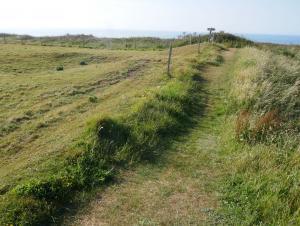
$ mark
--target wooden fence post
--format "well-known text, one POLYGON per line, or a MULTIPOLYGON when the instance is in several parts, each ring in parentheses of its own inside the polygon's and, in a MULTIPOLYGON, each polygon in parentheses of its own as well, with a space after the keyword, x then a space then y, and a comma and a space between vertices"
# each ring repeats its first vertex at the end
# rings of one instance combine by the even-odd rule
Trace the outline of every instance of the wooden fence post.
POLYGON ((3 34, 3 41, 5 45, 6 43, 6 37, 4 32, 3 34))
POLYGON ((201 40, 201 35, 199 35, 199 36, 198 40, 199 38, 198 43, 198 54, 200 54, 200 50, 201 40))
POLYGON ((172 41, 170 44, 169 53, 168 62, 167 73, 170 78, 171 76, 171 71, 170 73, 171 67, 172 53, 173 46, 172 45, 172 41))

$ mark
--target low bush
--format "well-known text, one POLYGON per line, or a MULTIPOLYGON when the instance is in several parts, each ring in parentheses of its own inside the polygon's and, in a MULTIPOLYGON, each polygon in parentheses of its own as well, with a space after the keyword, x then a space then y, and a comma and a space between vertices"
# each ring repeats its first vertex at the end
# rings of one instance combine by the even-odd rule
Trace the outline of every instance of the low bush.
POLYGON ((80 64, 81 66, 85 66, 89 64, 85 61, 81 61, 80 64))
POLYGON ((89 102, 93 103, 97 103, 98 99, 96 96, 90 96, 89 98, 89 102))
POLYGON ((56 69, 58 71, 63 71, 64 69, 64 67, 62 66, 57 66, 56 69))

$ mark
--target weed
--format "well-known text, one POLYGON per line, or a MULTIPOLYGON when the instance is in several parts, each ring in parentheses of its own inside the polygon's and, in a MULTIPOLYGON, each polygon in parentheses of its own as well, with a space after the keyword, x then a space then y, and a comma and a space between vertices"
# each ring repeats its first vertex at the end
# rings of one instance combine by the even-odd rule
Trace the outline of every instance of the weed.
POLYGON ((89 98, 89 102, 93 103, 97 103, 98 102, 98 98, 95 96, 90 96, 89 98))

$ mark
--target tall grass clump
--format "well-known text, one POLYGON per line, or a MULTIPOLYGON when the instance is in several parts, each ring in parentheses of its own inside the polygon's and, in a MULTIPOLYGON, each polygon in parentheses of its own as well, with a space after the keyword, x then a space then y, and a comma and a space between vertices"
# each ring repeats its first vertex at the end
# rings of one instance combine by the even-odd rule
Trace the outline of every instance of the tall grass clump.
POLYGON ((299 126, 300 112, 300 62, 285 56, 274 54, 273 52, 260 50, 253 48, 247 48, 240 51, 235 67, 231 84, 232 88, 228 95, 230 105, 234 110, 229 111, 228 120, 225 124, 224 134, 232 134, 224 136, 223 147, 229 157, 228 169, 229 173, 224 182, 223 210, 229 225, 300 225, 300 189, 299 185, 300 177, 300 130, 299 126))
MULTIPOLYGON (((6 193, 3 197, 0 208, 0 225, 7 225, 46 225, 56 220, 55 216, 59 216, 63 211, 65 205, 73 201, 77 194, 107 183, 122 167, 131 165, 136 163, 154 161, 163 153, 175 137, 187 132, 187 128, 191 127, 194 123, 194 118, 202 111, 203 93, 201 89, 203 83, 199 74, 200 70, 193 64, 208 64, 213 62, 211 57, 202 59, 201 57, 192 62, 161 87, 150 92, 141 102, 134 106, 130 114, 116 117, 103 116, 90 121, 85 132, 75 146, 74 155, 66 160, 64 165, 57 173, 46 178, 34 179, 19 185, 6 193)), ((205 51, 211 51, 217 56, 220 47, 210 47, 205 51)), ((215 57, 216 64, 220 64, 220 57, 215 57)))

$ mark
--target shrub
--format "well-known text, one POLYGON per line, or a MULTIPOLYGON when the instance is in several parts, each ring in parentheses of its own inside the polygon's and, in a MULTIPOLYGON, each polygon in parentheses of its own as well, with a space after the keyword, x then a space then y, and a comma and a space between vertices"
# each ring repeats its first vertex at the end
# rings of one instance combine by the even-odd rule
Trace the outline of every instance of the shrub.
POLYGON ((90 96, 89 99, 90 102, 93 103, 97 103, 98 99, 96 96, 90 96))
POLYGON ((64 69, 64 67, 62 66, 57 66, 56 69, 58 71, 63 71, 64 69))
POLYGON ((85 61, 81 61, 80 64, 82 66, 88 65, 89 64, 85 61))
POLYGON ((53 207, 43 200, 36 199, 32 197, 16 197, 9 195, 9 200, 5 200, 5 205, 0 205, 0 225, 20 225, 24 226, 39 225, 48 224, 53 220, 48 216, 52 216, 54 212, 53 207))

